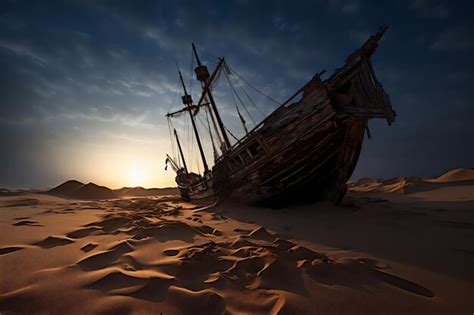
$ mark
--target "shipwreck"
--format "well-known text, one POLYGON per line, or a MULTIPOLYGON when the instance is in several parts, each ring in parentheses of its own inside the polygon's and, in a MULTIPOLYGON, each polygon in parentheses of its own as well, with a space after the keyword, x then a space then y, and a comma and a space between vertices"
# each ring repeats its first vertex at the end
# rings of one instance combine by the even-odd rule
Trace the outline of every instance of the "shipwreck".
POLYGON ((203 168, 202 175, 189 171, 177 131, 170 128, 172 140, 177 147, 175 157, 167 155, 165 165, 170 164, 176 173, 176 180, 181 196, 185 200, 198 201, 231 198, 245 202, 266 205, 280 205, 300 201, 329 200, 338 204, 348 191, 346 184, 356 166, 366 131, 369 138, 368 120, 372 118, 384 118, 391 126, 396 116, 391 104, 389 97, 376 77, 371 59, 387 27, 381 27, 378 32, 371 36, 362 46, 347 57, 343 66, 335 71, 329 78, 321 80, 322 73, 318 73, 251 130, 246 127, 245 121, 237 107, 238 115, 246 132, 244 136, 230 141, 229 136, 230 132, 222 121, 213 93, 217 79, 222 73, 227 74, 233 72, 224 58, 220 58, 214 70, 210 74, 206 66, 202 64, 194 44, 192 48, 197 65, 195 73, 201 89, 199 101, 195 104, 187 90, 180 71, 179 75, 184 92, 182 98, 183 108, 165 115, 170 120, 180 115, 189 115, 190 120, 203 168), (214 162, 211 168, 208 164, 196 123, 196 116, 205 110, 214 153, 214 162))

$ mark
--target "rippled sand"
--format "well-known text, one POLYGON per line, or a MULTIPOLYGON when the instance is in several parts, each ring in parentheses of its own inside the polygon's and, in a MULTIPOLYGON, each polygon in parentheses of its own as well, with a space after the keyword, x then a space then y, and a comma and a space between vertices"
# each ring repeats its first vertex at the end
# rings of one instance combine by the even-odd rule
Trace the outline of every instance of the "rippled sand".
MULTIPOLYGON (((34 194, 0 198, 0 313, 7 314, 311 314, 438 314, 470 314, 474 309, 472 294, 474 290, 474 185, 464 182, 454 186, 432 182, 417 193, 395 193, 377 184, 377 190, 366 188, 374 184, 361 182, 339 207, 324 203, 280 209, 255 208, 228 203, 205 207, 179 201, 177 197, 133 198, 87 202, 34 194)), ((396 181, 383 184, 399 186, 404 183, 396 181)))

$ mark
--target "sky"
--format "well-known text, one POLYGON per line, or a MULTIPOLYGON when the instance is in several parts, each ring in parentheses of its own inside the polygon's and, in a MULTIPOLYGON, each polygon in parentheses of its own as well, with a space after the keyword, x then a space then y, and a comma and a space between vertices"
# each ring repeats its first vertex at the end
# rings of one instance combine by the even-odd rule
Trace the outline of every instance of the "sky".
MULTIPOLYGON (((282 102, 318 72, 327 69, 327 76, 343 64, 345 58, 382 25, 389 27, 372 60, 378 77, 390 97, 397 114, 396 122, 390 128, 384 120, 370 120, 372 140, 365 139, 362 152, 353 177, 434 176, 453 167, 474 167, 474 94, 474 4, 470 1, 406 0, 402 1, 333 0, 291 1, 20 1, 2 0, 0 9, 0 188, 47 188, 71 179, 114 187, 130 186, 161 187, 174 185, 174 172, 164 170, 165 153, 176 154, 176 149, 171 145, 166 112, 181 108, 176 61, 180 66, 186 83, 195 101, 199 99, 199 84, 194 80, 191 42, 196 43, 202 60, 211 72, 220 56, 245 80, 276 101, 282 102)), ((235 110, 236 98, 222 76, 214 93, 225 124, 238 137, 244 134, 235 110)), ((235 87, 244 86, 257 107, 247 105, 250 116, 240 107, 250 129, 253 125, 252 116, 256 123, 276 108, 276 104, 232 76, 235 87)), ((190 168, 202 171, 186 117, 174 119, 172 124, 178 130, 190 168)), ((204 116, 197 124, 204 139, 207 159, 212 160, 212 147, 207 132, 204 116)))

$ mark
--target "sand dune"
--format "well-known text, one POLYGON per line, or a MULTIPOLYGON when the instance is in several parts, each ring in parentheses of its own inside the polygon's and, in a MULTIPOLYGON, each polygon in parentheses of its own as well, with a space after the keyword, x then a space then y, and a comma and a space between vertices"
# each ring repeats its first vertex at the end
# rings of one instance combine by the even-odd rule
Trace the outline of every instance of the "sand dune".
MULTIPOLYGON (((474 187, 466 181, 447 182, 434 182, 413 178, 399 178, 384 180, 363 179, 352 185, 350 192, 342 206, 337 207, 324 203, 280 209, 254 208, 228 203, 207 207, 181 202, 175 197, 149 197, 86 201, 56 198, 43 195, 11 196, 0 199, 2 219, 0 223, 0 267, 2 274, 0 282, 0 313, 5 314, 314 314, 448 314, 472 312, 474 249, 471 239, 474 234, 473 199, 453 199, 446 195, 460 188, 474 192, 474 187), (432 202, 428 194, 433 193, 446 201, 432 202), (398 196, 393 201, 386 196, 398 196)), ((55 191, 68 195, 87 185, 72 182, 55 191)), ((86 189, 97 189, 93 184, 86 189)))
POLYGON ((461 168, 456 168, 458 169, 453 169, 448 171, 437 178, 429 179, 427 180, 434 182, 449 182, 470 181, 474 181, 474 169, 472 168, 467 169, 461 168))
POLYGON ((74 193, 77 189, 79 189, 84 186, 84 184, 78 181, 74 180, 69 180, 49 190, 47 193, 52 195, 61 196, 67 197, 74 193))
POLYGON ((113 199, 119 196, 112 190, 104 186, 100 186, 93 183, 84 184, 78 181, 74 180, 69 180, 62 184, 45 192, 45 193, 50 195, 73 199, 84 200, 94 200, 113 199))
MULTIPOLYGON (((430 178, 406 177, 398 177, 386 180, 380 179, 362 178, 355 182, 349 183, 349 189, 356 192, 366 192, 389 193, 410 194, 436 190, 436 189, 453 187, 470 186, 474 185, 474 169, 452 169, 438 177, 430 178)), ((466 190, 467 193, 470 190, 466 190)))

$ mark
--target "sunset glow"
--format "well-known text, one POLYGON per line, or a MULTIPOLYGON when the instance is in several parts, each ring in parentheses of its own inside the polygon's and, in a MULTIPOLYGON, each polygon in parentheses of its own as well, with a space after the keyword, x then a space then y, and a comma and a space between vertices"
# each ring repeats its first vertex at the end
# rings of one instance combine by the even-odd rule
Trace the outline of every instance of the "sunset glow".
POLYGON ((140 186, 144 184, 146 179, 146 175, 144 170, 142 168, 135 166, 129 171, 130 180, 129 178, 129 180, 130 184, 134 186, 140 186))

